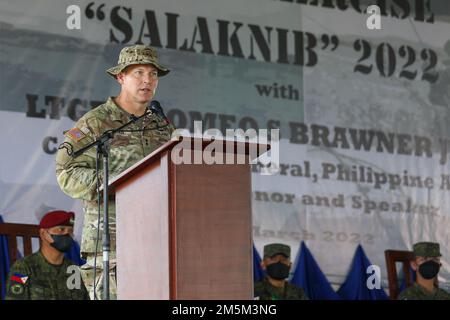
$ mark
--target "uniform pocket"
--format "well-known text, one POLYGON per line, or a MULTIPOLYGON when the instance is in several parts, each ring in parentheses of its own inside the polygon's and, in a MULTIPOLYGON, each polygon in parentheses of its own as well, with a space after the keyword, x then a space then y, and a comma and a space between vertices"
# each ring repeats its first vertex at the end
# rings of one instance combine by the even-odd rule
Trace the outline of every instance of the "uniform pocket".
POLYGON ((30 286, 30 296, 32 300, 39 300, 52 299, 52 296, 50 288, 41 284, 37 283, 32 283, 30 286))

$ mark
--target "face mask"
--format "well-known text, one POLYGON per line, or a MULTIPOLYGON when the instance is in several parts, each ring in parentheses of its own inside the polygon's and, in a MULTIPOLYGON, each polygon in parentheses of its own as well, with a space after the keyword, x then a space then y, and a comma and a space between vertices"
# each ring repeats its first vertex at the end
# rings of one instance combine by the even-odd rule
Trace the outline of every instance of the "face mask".
POLYGON ((290 267, 287 265, 281 262, 276 262, 278 263, 274 263, 267 266, 267 272, 270 277, 274 279, 281 280, 287 278, 289 275, 289 271, 290 267))
POLYGON ((423 263, 419 266, 418 270, 421 276, 425 279, 429 280, 434 278, 439 273, 440 265, 440 264, 432 260, 423 263))
POLYGON ((68 252, 71 248, 73 243, 73 239, 69 234, 63 235, 54 235, 50 234, 50 235, 54 241, 54 242, 50 244, 53 247, 57 250, 61 252, 68 252))

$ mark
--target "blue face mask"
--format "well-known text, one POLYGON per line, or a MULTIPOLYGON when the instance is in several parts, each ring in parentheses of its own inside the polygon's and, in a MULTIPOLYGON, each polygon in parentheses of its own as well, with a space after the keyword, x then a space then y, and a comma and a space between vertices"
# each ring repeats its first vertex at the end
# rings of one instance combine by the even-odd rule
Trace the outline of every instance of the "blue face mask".
POLYGON ((61 235, 53 235, 49 233, 49 234, 52 238, 54 242, 49 244, 57 250, 61 252, 68 252, 71 248, 73 244, 73 239, 69 234, 61 235))

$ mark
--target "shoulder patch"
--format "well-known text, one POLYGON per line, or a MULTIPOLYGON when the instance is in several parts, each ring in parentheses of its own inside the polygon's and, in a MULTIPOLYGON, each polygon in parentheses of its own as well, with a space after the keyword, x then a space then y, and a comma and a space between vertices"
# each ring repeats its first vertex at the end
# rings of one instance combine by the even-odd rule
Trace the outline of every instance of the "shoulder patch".
POLYGON ((81 132, 83 131, 75 127, 65 133, 65 135, 71 138, 77 142, 81 140, 86 137, 85 133, 81 132))
POLYGON ((10 280, 21 284, 25 284, 28 279, 28 276, 19 273, 15 273, 11 276, 10 280))

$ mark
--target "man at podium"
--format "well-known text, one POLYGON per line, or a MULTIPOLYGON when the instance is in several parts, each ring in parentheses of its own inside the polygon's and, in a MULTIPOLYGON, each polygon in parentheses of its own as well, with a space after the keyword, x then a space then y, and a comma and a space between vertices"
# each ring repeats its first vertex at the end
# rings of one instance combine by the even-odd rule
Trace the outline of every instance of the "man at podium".
MULTIPOLYGON (((157 53, 152 47, 145 45, 136 45, 122 48, 117 65, 105 71, 121 85, 121 91, 117 97, 109 97, 105 103, 88 112, 78 120, 73 128, 65 132, 65 140, 59 147, 56 159, 56 174, 58 183, 63 192, 75 199, 83 199, 84 219, 81 246, 81 255, 88 262, 81 267, 84 282, 92 299, 101 297, 103 272, 102 267, 102 230, 98 228, 103 225, 102 204, 98 213, 97 192, 97 187, 103 183, 103 170, 96 171, 96 151, 93 147, 77 158, 71 157, 72 153, 91 143, 107 130, 117 128, 128 122, 132 116, 141 116, 147 111, 148 105, 155 94, 159 79, 171 71, 159 63, 157 53), (94 274, 96 284, 94 291, 94 274), (94 271, 94 262, 97 267, 94 271)), ((117 134, 110 140, 109 169, 109 174, 112 178, 148 155, 164 143, 170 140, 174 127, 156 114, 149 114, 117 134)), ((116 291, 115 200, 112 196, 109 200, 109 220, 111 240, 110 267, 110 296, 112 300, 116 297, 116 291)))

